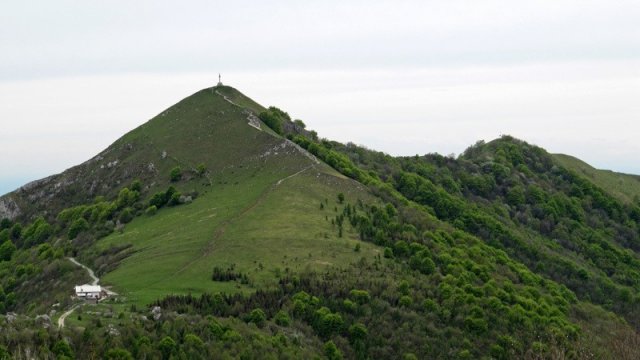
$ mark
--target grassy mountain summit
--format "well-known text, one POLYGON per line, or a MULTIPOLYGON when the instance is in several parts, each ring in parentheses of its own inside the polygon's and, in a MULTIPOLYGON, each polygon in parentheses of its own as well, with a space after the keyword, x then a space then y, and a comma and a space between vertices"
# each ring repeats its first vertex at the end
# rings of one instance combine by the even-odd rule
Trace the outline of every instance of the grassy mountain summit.
POLYGON ((637 358, 640 339, 640 279, 639 236, 640 208, 632 202, 622 201, 588 178, 558 162, 543 149, 510 137, 475 144, 456 159, 435 154, 398 158, 357 146, 320 139, 302 123, 276 107, 263 107, 231 87, 219 86, 196 92, 122 137, 94 158, 63 173, 25 186, 1 198, 0 259, 0 312, 18 312, 1 318, 0 350, 18 357, 36 349, 44 356, 138 358, 413 358, 637 358), (85 271, 66 260, 71 255, 90 267, 116 295, 95 306, 76 306, 69 296, 72 285, 88 279, 85 271), (41 334, 37 344, 25 335, 49 317, 58 320, 61 310, 68 311, 66 326, 41 334))

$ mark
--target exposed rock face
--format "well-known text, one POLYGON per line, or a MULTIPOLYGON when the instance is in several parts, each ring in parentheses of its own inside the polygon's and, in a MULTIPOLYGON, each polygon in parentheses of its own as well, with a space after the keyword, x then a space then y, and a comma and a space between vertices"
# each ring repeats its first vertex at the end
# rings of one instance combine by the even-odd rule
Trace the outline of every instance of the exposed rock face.
POLYGON ((19 216, 21 213, 20 209, 16 203, 11 197, 7 196, 8 197, 0 198, 0 219, 5 218, 12 220, 19 216))
POLYGON ((162 316, 162 312, 160 307, 158 306, 154 306, 156 307, 153 307, 151 312, 154 319, 154 320, 159 321, 162 316))
POLYGON ((49 317, 50 316, 45 314, 43 315, 37 315, 35 319, 36 323, 40 324, 44 329, 51 327, 51 318, 49 317))

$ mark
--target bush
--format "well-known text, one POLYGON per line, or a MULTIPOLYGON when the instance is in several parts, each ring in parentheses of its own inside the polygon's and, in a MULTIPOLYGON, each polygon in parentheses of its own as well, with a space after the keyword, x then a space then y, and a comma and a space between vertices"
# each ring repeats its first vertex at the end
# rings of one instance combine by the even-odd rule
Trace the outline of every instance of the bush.
POLYGON ((172 182, 176 182, 180 180, 182 177, 182 171, 180 167, 178 166, 177 166, 173 168, 170 173, 170 179, 172 182))
POLYGON ((131 183, 130 188, 133 191, 135 191, 139 193, 142 191, 142 183, 140 180, 136 179, 131 183))
POLYGON ((402 307, 407 307, 411 306, 413 302, 412 298, 406 295, 403 295, 399 300, 399 305, 402 307))
POLYGON ((145 212, 147 215, 152 216, 156 214, 158 209, 157 206, 153 205, 152 205, 148 207, 145 212))
POLYGON ((68 237, 71 241, 72 240, 76 238, 78 234, 89 229, 89 225, 87 221, 83 218, 78 218, 73 222, 69 228, 68 233, 68 237))
POLYGON ((204 163, 200 163, 196 168, 196 172, 199 177, 203 177, 205 174, 207 170, 206 166, 204 163))
POLYGON ((355 289, 350 291, 350 297, 357 303, 361 305, 368 303, 370 300, 370 295, 368 291, 364 290, 361 290, 355 289))
POLYGON ((169 336, 165 336, 160 342, 158 346, 158 348, 162 354, 164 359, 169 359, 172 354, 176 351, 177 345, 174 339, 169 336))
POLYGON ((324 352, 327 359, 332 360, 340 360, 343 358, 342 354, 333 341, 330 340, 325 343, 324 348, 324 352))
POLYGON ((7 240, 1 245, 0 246, 0 261, 10 261, 16 249, 15 245, 9 240, 7 240))
POLYGON ((293 121, 294 124, 299 127, 303 129, 307 128, 306 127, 306 124, 301 120, 299 119, 297 119, 293 121))
POLYGON ((357 342, 358 341, 363 341, 367 338, 368 332, 366 326, 360 323, 356 323, 349 327, 349 340, 353 343, 357 342))
POLYGON ((283 121, 279 116, 270 111, 265 111, 260 113, 258 117, 271 129, 278 134, 282 135, 283 133, 282 125, 283 121))
POLYGON ((74 356, 73 352, 70 346, 67 342, 63 340, 59 340, 54 346, 52 350, 55 355, 59 358, 65 356, 69 358, 73 358, 74 356))
POLYGON ((131 221, 133 219, 134 215, 131 208, 127 207, 121 213, 119 217, 119 221, 122 223, 127 223, 131 221))
POLYGON ((115 348, 108 351, 107 351, 105 355, 105 359, 112 360, 133 360, 133 356, 127 350, 120 348, 115 348))
POLYGON ((181 196, 182 196, 180 192, 176 192, 172 194, 168 202, 168 205, 171 206, 175 206, 181 204, 181 196))
POLYGON ((249 315, 248 318, 248 322, 253 323, 260 327, 264 326, 264 325, 266 321, 266 316, 263 310, 259 308, 255 308, 257 309, 252 310, 249 315))
POLYGON ((286 312, 281 310, 276 314, 275 319, 274 318, 276 324, 280 326, 289 326, 291 321, 287 313, 286 312))

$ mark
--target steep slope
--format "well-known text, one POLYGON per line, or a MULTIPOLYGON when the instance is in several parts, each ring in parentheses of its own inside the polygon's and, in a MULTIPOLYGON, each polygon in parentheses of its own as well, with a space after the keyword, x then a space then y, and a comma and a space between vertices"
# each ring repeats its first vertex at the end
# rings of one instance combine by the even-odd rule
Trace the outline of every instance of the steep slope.
MULTIPOLYGON (((91 203, 95 197, 112 198, 135 180, 141 184, 141 199, 171 186, 195 201, 187 205, 162 210, 161 216, 138 217, 94 246, 92 240, 80 236, 72 241, 82 249, 80 256, 100 273, 119 267, 103 279, 120 293, 143 305, 168 294, 193 293, 222 290, 233 291, 236 285, 222 282, 212 282, 213 265, 226 269, 231 267, 248 277, 245 289, 278 281, 273 272, 318 268, 350 262, 357 235, 347 230, 339 236, 329 218, 331 207, 336 207, 338 192, 353 201, 372 199, 362 185, 343 176, 292 142, 277 135, 255 116, 263 108, 231 87, 218 86, 197 92, 125 135, 94 158, 63 173, 23 187, 5 197, 5 201, 15 203, 20 210, 19 219, 28 219, 40 214, 50 221, 62 221, 56 215, 61 209, 91 203), (113 255, 114 249, 126 249, 118 258, 132 254, 120 264, 99 256, 105 253, 113 255), (181 170, 180 179, 170 179, 170 172, 178 166, 181 170), (321 203, 328 208, 320 211, 321 203)), ((362 244, 363 254, 376 254, 370 245, 362 244)), ((141 213, 141 206, 131 208, 133 213, 141 213)), ((112 220, 125 222, 121 216, 112 220)))
POLYGON ((637 301, 640 297, 640 227, 640 209, 637 205, 624 204, 587 179, 570 170, 556 165, 552 156, 542 149, 510 137, 504 137, 486 144, 481 142, 469 148, 459 159, 447 158, 436 154, 419 157, 394 158, 351 146, 344 147, 332 146, 348 155, 364 168, 377 170, 383 180, 388 181, 407 198, 429 207, 438 218, 460 229, 476 235, 494 247, 505 250, 509 255, 537 273, 567 286, 583 300, 602 305, 622 316, 640 329, 640 309, 637 301))
POLYGON ((587 178, 595 184, 625 203, 631 203, 640 201, 640 176, 615 172, 608 170, 599 170, 584 162, 572 156, 563 154, 554 154, 553 157, 558 164, 579 174, 587 178))
MULTIPOLYGON (((258 165, 256 158, 283 143, 283 139, 276 137, 266 126, 258 130, 247 125, 249 121, 261 107, 232 88, 220 86, 199 91, 159 114, 148 122, 128 133, 92 159, 63 173, 30 183, 0 198, 0 217, 27 219, 37 214, 55 214, 61 209, 72 205, 90 202, 97 196, 113 197, 125 185, 136 179, 141 180, 149 191, 164 187, 169 183, 169 171, 176 166, 180 166, 187 172, 185 180, 193 180, 197 164, 205 164, 209 174, 214 174, 217 179, 209 179, 209 183, 224 181, 225 177, 234 173, 234 169, 244 166, 252 161, 258 165), (250 104, 247 109, 234 102, 250 104)), ((197 190, 208 184, 204 181, 192 181, 191 185, 197 190)), ((292 169, 297 169, 300 164, 288 164, 292 169)))

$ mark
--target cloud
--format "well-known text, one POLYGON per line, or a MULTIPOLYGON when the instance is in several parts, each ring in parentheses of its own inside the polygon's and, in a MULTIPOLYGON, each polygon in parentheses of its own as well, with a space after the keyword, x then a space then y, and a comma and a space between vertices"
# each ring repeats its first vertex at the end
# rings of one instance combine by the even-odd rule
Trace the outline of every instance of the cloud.
POLYGON ((551 61, 632 59, 640 57, 640 39, 637 22, 640 11, 634 1, 464 1, 373 1, 300 3, 294 1, 264 2, 235 2, 185 1, 179 5, 154 1, 71 2, 10 2, 4 5, 0 21, 0 46, 4 56, 0 63, 0 79, 11 79, 133 72, 183 72, 227 70, 246 71, 354 69, 367 68, 422 68, 428 66, 488 65, 551 61))

